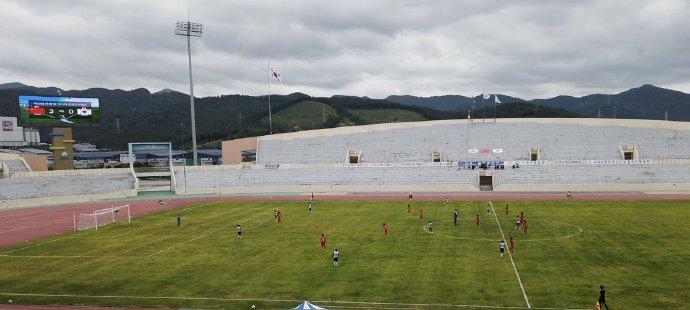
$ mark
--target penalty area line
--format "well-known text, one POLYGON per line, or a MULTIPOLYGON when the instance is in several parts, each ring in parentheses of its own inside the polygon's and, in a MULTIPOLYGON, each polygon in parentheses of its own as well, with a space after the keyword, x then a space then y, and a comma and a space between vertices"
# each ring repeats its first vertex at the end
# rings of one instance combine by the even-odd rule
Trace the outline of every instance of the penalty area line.
MULTIPOLYGON (((174 248, 194 241, 210 235, 216 232, 232 227, 232 225, 230 226, 224 225, 224 226, 213 229, 203 234, 193 238, 173 245, 148 255, 145 257, 151 257, 162 253, 174 248)), ((251 217, 240 220, 238 223, 242 223, 255 218, 271 212, 270 210, 267 210, 251 217)))
MULTIPOLYGON (((508 254, 513 268, 523 295, 525 301, 528 309, 532 308, 530 304, 518 271, 515 264, 511 253, 509 252, 508 254)), ((502 240, 505 241, 506 239, 499 221, 495 211, 492 204, 489 201, 489 205, 496 221, 502 236, 502 240)))

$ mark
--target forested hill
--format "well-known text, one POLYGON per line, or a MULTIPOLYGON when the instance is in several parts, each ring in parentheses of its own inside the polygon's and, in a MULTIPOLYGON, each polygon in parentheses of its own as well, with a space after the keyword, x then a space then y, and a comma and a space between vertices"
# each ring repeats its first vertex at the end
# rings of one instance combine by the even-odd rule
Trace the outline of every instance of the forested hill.
MULTIPOLYGON (((646 84, 617 94, 596 94, 579 97, 567 96, 558 96, 546 99, 535 99, 527 101, 523 99, 498 94, 502 103, 511 102, 528 102, 536 105, 564 109, 588 117, 647 119, 664 120, 668 114, 668 120, 690 121, 690 94, 646 84)), ((446 111, 467 111, 467 109, 481 107, 482 105, 492 107, 494 102, 493 97, 487 100, 479 96, 473 98, 455 95, 448 95, 444 96, 425 97, 409 96, 388 96, 386 100, 402 104, 446 111)))
MULTIPOLYGON (((129 90, 94 88, 83 90, 63 90, 54 87, 38 88, 18 83, 0 84, 0 116, 17 116, 17 95, 38 95, 100 98, 102 121, 99 125, 78 127, 73 131, 77 142, 88 142, 107 149, 125 149, 128 142, 172 141, 175 148, 180 148, 183 140, 186 148, 190 147, 189 101, 187 95, 169 90, 152 93, 144 88, 129 90)), ((274 133, 323 128, 392 122, 416 121, 461 118, 467 118, 467 111, 444 111, 374 99, 353 96, 313 97, 300 93, 295 93, 288 95, 271 95, 274 133)), ((269 134, 267 96, 224 95, 223 96, 196 98, 197 134, 199 143, 204 147, 219 147, 219 140, 269 134)), ((508 102, 506 97, 503 105, 499 105, 496 110, 498 117, 580 117, 580 115, 562 109, 536 106, 531 103, 508 102)), ((494 108, 487 105, 483 111, 480 106, 471 111, 473 117, 493 117, 494 108)), ((40 126, 43 142, 47 142, 49 128, 40 126)))

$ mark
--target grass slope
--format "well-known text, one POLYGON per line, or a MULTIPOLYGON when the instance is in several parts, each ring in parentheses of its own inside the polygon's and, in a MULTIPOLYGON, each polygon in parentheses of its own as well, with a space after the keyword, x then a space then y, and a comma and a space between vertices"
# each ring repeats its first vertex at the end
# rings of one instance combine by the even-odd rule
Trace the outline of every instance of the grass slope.
MULTIPOLYGON (((498 259, 497 246, 501 235, 496 221, 481 202, 452 202, 449 209, 440 202, 413 202, 413 212, 424 209, 425 221, 420 221, 417 214, 406 215, 404 202, 317 202, 311 215, 306 213, 306 203, 284 202, 218 202, 142 218, 130 223, 119 223, 102 229, 39 240, 0 250, 0 296, 18 303, 248 309, 252 303, 260 309, 286 308, 298 304, 297 300, 376 302, 388 302, 396 305, 320 303, 325 306, 384 307, 407 307, 399 303, 449 304, 524 307, 525 303, 509 258, 498 259), (333 269, 330 254, 335 246, 341 251, 341 266, 333 269), (461 224, 455 228, 450 221, 453 207, 461 210, 461 224), (277 208, 286 214, 284 224, 273 223, 272 211, 277 208), (328 251, 319 250, 318 237, 323 231, 328 239, 328 251), (427 235, 423 229, 426 219, 434 220, 434 235, 427 235), (235 240, 234 225, 243 224, 245 232, 242 240, 235 240), (384 221, 391 226, 391 236, 384 236, 380 227, 384 221), (177 211, 183 216, 183 226, 177 227, 173 221, 177 211), (481 228, 473 227, 474 214, 481 215, 481 228)), ((509 215, 503 213, 504 202, 494 201, 504 233, 517 239, 516 264, 532 307, 556 307, 591 308, 600 284, 607 285, 609 304, 617 309, 682 308, 690 297, 690 281, 687 276, 690 251, 682 241, 690 232, 687 222, 690 212, 686 202, 514 202, 509 215), (512 229, 515 214, 522 210, 530 222, 529 237, 512 229)), ((451 309, 439 305, 415 307, 430 309, 451 309)))
POLYGON ((338 112, 330 106, 326 104, 314 101, 302 101, 291 106, 277 113, 272 116, 274 125, 281 126, 281 125, 292 130, 299 130, 319 128, 323 128, 325 123, 329 116, 338 116, 338 112))

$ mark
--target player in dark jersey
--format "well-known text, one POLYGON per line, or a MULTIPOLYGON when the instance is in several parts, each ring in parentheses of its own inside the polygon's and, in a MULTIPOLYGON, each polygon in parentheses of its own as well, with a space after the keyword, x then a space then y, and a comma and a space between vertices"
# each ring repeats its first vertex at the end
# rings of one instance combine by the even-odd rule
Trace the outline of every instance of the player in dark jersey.
POLYGON ((518 229, 522 224, 522 223, 521 219, 519 215, 516 215, 516 220, 514 228, 514 230, 518 229))
POLYGON ((337 248, 336 248, 333 253, 333 263, 334 267, 337 267, 339 264, 339 254, 340 254, 337 248))
POLYGON ((509 206, 507 203, 505 209, 505 214, 508 215, 509 213, 509 206))
POLYGON ((453 213, 453 220, 454 226, 457 226, 457 223, 459 219, 459 213, 457 209, 455 209, 453 213))
POLYGON ((382 226, 385 236, 388 236, 389 234, 389 226, 385 223, 383 223, 382 226))
POLYGON ((605 299, 606 292, 603 285, 601 285, 600 288, 599 293, 598 302, 600 306, 603 306, 608 310, 608 307, 606 303, 606 297, 605 299))
POLYGON ((322 233, 320 237, 320 246, 322 250, 326 250, 326 239, 324 234, 322 233))
POLYGON ((411 214, 411 205, 409 202, 407 205, 407 214, 411 214))

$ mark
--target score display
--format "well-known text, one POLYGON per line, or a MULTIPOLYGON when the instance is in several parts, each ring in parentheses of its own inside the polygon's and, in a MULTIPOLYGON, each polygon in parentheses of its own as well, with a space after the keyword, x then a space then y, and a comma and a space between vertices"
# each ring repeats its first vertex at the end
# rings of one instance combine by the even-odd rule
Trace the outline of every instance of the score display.
POLYGON ((99 100, 95 98, 50 97, 38 96, 19 96, 20 118, 23 122, 34 124, 57 125, 84 124, 92 124, 100 122, 100 111, 99 100))

